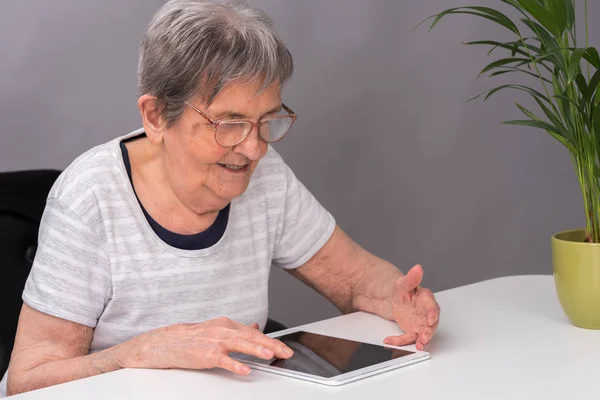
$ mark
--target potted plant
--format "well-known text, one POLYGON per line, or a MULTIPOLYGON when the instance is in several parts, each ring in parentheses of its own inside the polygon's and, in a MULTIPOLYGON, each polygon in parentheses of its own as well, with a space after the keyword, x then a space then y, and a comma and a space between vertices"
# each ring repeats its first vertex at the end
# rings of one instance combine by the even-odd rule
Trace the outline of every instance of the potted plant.
POLYGON ((515 73, 531 79, 532 85, 504 84, 485 91, 471 100, 485 95, 484 101, 500 90, 509 89, 527 93, 537 104, 536 110, 530 110, 517 102, 516 107, 525 115, 524 119, 503 122, 507 124, 543 129, 570 152, 576 174, 579 180, 584 203, 585 228, 559 232, 551 236, 554 279, 558 297, 562 307, 572 324, 583 328, 600 329, 600 92, 600 57, 597 50, 589 45, 587 0, 583 0, 584 32, 577 32, 576 6, 574 0, 500 0, 504 7, 518 17, 512 18, 494 8, 478 6, 451 8, 428 18, 421 23, 432 20, 429 31, 446 16, 454 14, 467 14, 486 19, 507 29, 515 38, 510 41, 482 40, 472 41, 464 44, 491 46, 488 55, 504 52, 505 56, 494 60, 482 69, 480 75, 488 73, 490 77, 515 73))

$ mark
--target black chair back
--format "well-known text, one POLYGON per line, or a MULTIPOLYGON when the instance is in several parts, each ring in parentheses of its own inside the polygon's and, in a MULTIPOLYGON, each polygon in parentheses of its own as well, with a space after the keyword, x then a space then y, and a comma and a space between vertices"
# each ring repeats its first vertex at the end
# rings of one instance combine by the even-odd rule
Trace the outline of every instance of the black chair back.
POLYGON ((0 289, 0 378, 7 368, 14 342, 19 314, 22 304, 21 295, 35 255, 39 225, 48 193, 61 171, 53 170, 26 170, 0 173, 0 266, 1 270, 0 289))

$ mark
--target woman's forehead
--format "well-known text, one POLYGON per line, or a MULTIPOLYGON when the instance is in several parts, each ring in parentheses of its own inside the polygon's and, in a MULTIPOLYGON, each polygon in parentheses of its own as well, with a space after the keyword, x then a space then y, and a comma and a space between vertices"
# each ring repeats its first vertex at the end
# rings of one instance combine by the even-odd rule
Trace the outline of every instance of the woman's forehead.
POLYGON ((233 83, 228 85, 216 96, 211 104, 206 109, 215 118, 227 117, 228 118, 235 118, 254 117, 272 113, 281 110, 281 87, 278 85, 272 85, 261 90, 260 84, 237 84, 233 83))

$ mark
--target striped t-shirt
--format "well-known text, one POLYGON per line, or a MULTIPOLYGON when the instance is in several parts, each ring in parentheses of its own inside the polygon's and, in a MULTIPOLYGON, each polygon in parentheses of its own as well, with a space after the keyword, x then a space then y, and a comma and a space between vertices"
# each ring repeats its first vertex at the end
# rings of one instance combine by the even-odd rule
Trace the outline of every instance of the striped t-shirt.
POLYGON ((224 316, 245 324, 257 322, 264 328, 268 310, 268 281, 271 264, 288 270, 306 263, 329 239, 335 227, 334 219, 300 182, 271 146, 256 168, 246 191, 230 203, 229 218, 225 232, 216 245, 200 250, 185 250, 172 247, 161 240, 150 226, 140 207, 125 169, 119 144, 121 140, 141 134, 141 129, 92 149, 79 157, 62 173, 50 192, 40 227, 38 250, 23 293, 24 303, 39 311, 94 328, 90 352, 98 351, 118 344, 151 329, 184 322, 198 322, 224 316))

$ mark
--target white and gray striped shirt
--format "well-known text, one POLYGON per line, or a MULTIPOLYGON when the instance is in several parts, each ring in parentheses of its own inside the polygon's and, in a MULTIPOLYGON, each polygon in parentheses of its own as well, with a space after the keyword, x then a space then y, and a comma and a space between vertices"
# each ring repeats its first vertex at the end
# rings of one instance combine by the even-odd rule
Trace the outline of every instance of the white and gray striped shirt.
POLYGON ((92 149, 79 157, 62 173, 50 192, 40 227, 38 250, 23 295, 24 302, 42 312, 94 328, 90 351, 95 352, 115 345, 151 329, 184 322, 199 322, 225 315, 241 323, 259 322, 262 329, 268 316, 268 281, 271 265, 291 269, 304 264, 327 242, 335 227, 334 219, 300 182, 278 154, 271 147, 257 166, 246 192, 232 201, 226 231, 214 246, 199 250, 184 250, 172 247, 161 240, 151 228, 141 209, 127 175, 119 146, 120 140, 140 134, 141 129, 92 149))

